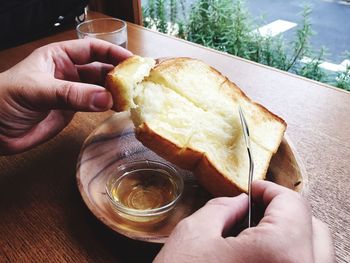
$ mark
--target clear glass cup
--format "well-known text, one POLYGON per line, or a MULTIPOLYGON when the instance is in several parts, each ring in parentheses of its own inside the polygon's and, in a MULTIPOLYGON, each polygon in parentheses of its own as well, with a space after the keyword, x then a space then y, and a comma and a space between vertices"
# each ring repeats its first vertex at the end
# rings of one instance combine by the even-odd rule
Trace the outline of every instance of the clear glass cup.
POLYGON ((76 29, 77 31, 78 38, 82 39, 87 38, 96 38, 101 39, 120 46, 127 48, 127 43, 128 39, 127 34, 127 25, 125 21, 115 18, 100 18, 96 19, 88 20, 77 25, 76 29))

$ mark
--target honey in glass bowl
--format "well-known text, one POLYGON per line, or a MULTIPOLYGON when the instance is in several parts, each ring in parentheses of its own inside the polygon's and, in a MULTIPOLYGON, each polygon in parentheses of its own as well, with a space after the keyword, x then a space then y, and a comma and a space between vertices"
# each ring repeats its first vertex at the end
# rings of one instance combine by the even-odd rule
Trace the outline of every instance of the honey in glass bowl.
POLYGON ((174 207, 181 195, 183 190, 183 182, 182 178, 174 168, 166 164, 158 162, 145 160, 147 161, 140 161, 124 164, 118 167, 116 173, 111 175, 105 188, 113 208, 122 217, 132 221, 143 222, 158 222, 165 218, 174 207))

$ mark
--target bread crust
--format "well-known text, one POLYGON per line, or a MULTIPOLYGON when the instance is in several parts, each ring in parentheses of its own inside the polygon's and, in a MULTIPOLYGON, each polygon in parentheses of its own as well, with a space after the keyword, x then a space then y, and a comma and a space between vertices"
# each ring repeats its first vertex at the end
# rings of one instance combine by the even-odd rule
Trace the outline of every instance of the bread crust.
MULTIPOLYGON (((284 133, 287 127, 287 124, 282 118, 275 114, 271 112, 265 107, 259 103, 256 102, 249 98, 235 83, 231 81, 226 77, 224 76, 226 80, 225 80, 227 84, 231 87, 231 89, 236 91, 239 92, 241 97, 248 102, 256 106, 263 112, 272 119, 280 123, 284 128, 278 140, 279 141, 281 142, 283 138, 284 133)), ((226 95, 230 96, 233 100, 236 97, 231 93, 233 92, 227 92, 230 93, 226 95)), ((276 148, 272 149, 274 154, 278 151, 279 143, 276 148)), ((222 74, 219 72, 213 68, 218 74, 222 74)), ((268 166, 267 168, 266 166, 266 172, 267 170, 268 166)), ((269 150, 271 149, 266 149, 269 150)))
MULTIPOLYGON (((261 109, 264 112, 269 115, 275 120, 279 122, 284 126, 287 127, 287 124, 282 118, 270 111, 265 107, 259 103, 255 101, 254 101, 245 94, 235 83, 231 81, 225 76, 225 81, 234 89, 241 94, 240 95, 240 96, 250 103, 255 105, 261 109)), ((223 76, 220 72, 215 69, 211 67, 211 68, 219 74, 223 76)), ((233 98, 232 94, 230 94, 231 98, 233 98)))
POLYGON ((202 186, 214 196, 235 196, 245 191, 234 182, 226 177, 215 168, 206 155, 202 153, 189 148, 183 148, 164 138, 153 130, 145 123, 136 128, 135 131, 136 138, 145 146, 164 158, 168 161, 180 167, 181 168, 193 171, 194 175, 202 186))
POLYGON ((240 187, 234 182, 218 171, 209 160, 205 154, 203 157, 199 163, 194 171, 194 175, 202 186, 209 191, 212 195, 216 197, 221 196, 236 196, 246 191, 240 187))
POLYGON ((170 162, 177 165, 182 168, 193 171, 204 154, 189 148, 183 148, 168 140, 162 136, 157 133, 152 129, 145 123, 135 128, 135 135, 138 140, 145 146, 164 158, 170 162))
POLYGON ((122 84, 119 80, 112 78, 114 77, 108 74, 106 78, 105 87, 111 92, 113 100, 113 104, 112 109, 113 110, 117 112, 120 112, 128 110, 129 107, 128 100, 124 97, 119 94, 122 92, 121 86, 122 88, 122 84))
POLYGON ((125 87, 127 84, 124 80, 116 76, 121 67, 126 67, 131 64, 136 62, 133 56, 125 61, 121 64, 120 64, 113 69, 107 74, 105 82, 105 88, 109 91, 111 92, 113 100, 113 105, 112 110, 119 112, 128 110, 130 106, 129 101, 129 96, 127 96, 127 90, 126 92, 125 87))

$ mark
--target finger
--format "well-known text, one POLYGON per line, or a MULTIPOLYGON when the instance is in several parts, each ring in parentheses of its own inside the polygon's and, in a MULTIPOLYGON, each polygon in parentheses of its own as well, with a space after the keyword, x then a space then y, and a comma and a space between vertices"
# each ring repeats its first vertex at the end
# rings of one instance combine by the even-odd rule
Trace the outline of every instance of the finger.
POLYGON ((311 219, 312 217, 310 205, 306 201, 300 194, 289 189, 271 182, 265 181, 255 181, 252 186, 252 194, 254 202, 258 204, 263 204, 266 208, 264 215, 258 226, 262 227, 277 226, 282 229, 286 229, 288 233, 292 233, 296 237, 303 235, 305 239, 307 238, 311 240, 312 234, 312 224, 311 219))
POLYGON ((335 262, 335 257, 332 239, 331 233, 327 226, 322 222, 314 217, 312 218, 313 234, 313 244, 314 258, 314 262, 322 263, 335 262))
POLYGON ((86 83, 97 84, 104 86, 105 80, 107 73, 113 69, 115 67, 112 65, 98 62, 94 62, 89 64, 83 65, 76 65, 80 80, 81 81, 86 83))
POLYGON ((13 154, 23 152, 43 143, 54 137, 56 135, 66 127, 74 116, 74 112, 66 111, 51 111, 46 118, 37 125, 33 127, 30 131, 19 138, 2 138, 1 140, 0 154, 13 154))
POLYGON ((285 187, 276 184, 272 182, 261 180, 255 180, 257 181, 253 181, 252 188, 252 197, 255 202, 262 203, 266 206, 276 197, 279 195, 284 194, 292 194, 292 195, 296 194, 295 192, 285 187))
POLYGON ((67 54, 74 64, 78 64, 80 65, 87 64, 91 62, 97 61, 114 65, 116 65, 120 62, 131 56, 132 54, 131 52, 121 47, 105 41, 97 39, 90 38, 88 39, 82 39, 59 42, 51 45, 56 45, 67 54))
POLYGON ((77 111, 90 111, 94 112, 105 111, 111 108, 113 104, 111 94, 102 87, 97 85, 61 80, 52 78, 44 74, 38 76, 41 80, 33 89, 21 90, 17 92, 22 94, 20 94, 33 109, 38 110, 59 109, 77 111), (26 95, 22 93, 26 91, 26 95))
POLYGON ((242 194, 236 197, 226 197, 216 198, 209 201, 206 205, 190 216, 192 222, 196 222, 193 227, 194 227, 193 231, 201 233, 206 233, 206 235, 220 236, 232 227, 243 219, 247 211, 248 205, 248 200, 246 194, 242 194))

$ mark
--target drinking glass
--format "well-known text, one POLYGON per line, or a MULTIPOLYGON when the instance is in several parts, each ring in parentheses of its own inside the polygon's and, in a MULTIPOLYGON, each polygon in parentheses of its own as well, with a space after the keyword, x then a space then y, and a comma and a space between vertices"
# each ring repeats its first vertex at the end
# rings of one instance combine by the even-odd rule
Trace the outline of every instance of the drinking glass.
POLYGON ((77 25, 76 29, 77 31, 78 38, 84 39, 85 38, 96 38, 104 40, 123 47, 127 49, 127 25, 125 21, 115 18, 100 18, 96 19, 88 20, 77 25))

